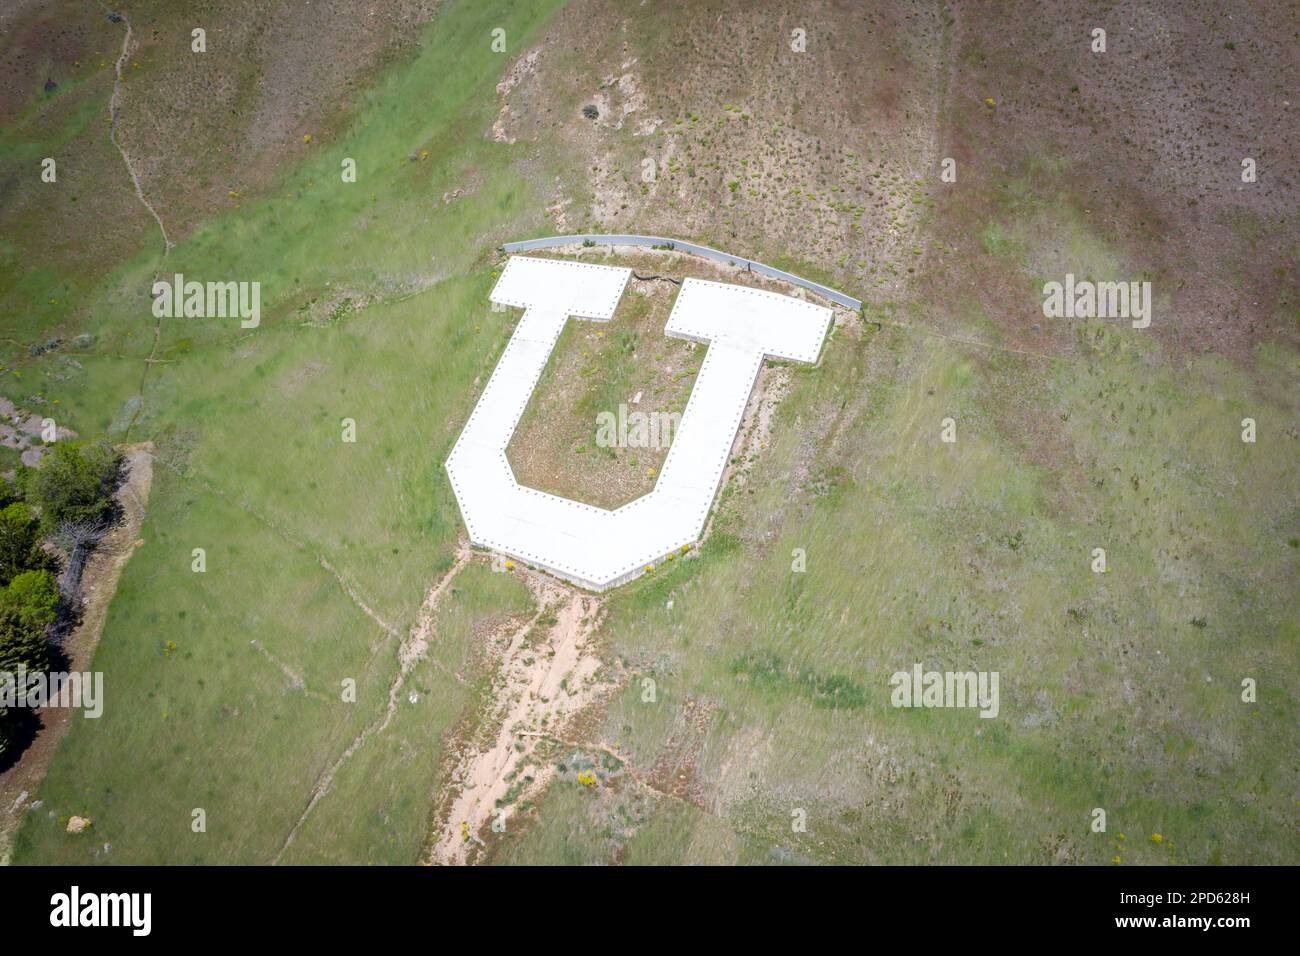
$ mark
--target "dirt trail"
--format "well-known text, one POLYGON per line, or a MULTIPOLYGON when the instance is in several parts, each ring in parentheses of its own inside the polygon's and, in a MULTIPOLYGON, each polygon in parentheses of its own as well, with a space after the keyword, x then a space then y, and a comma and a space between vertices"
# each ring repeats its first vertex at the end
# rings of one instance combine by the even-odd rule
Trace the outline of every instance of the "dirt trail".
MULTIPOLYGON (((455 576, 464 568, 471 558, 471 551, 462 545, 452 566, 439 582, 430 589, 417 614, 416 622, 410 633, 399 649, 399 663, 403 676, 425 653, 434 630, 439 605, 455 576)), ((457 676, 456 680, 464 680, 457 676)))
MULTIPOLYGON (((494 739, 481 748, 467 744, 451 777, 458 789, 435 839, 429 861, 439 863, 467 863, 478 832, 489 823, 497 801, 510 795, 515 777, 528 764, 538 743, 560 739, 556 734, 566 721, 618 686, 597 679, 602 662, 589 640, 600 622, 600 599, 577 591, 537 572, 519 571, 532 591, 537 611, 512 637, 500 660, 498 683, 487 706, 489 726, 498 727, 494 739)), ((395 715, 407 676, 426 655, 434 633, 440 605, 459 572, 474 558, 468 547, 461 547, 451 568, 429 589, 408 634, 398 647, 399 671, 390 685, 386 711, 357 735, 318 780, 303 811, 271 862, 280 863, 319 801, 329 792, 339 772, 369 738, 384 731, 395 715)), ((514 793, 516 799, 542 791, 553 774, 553 767, 537 766, 530 781, 514 793)), ((441 668, 462 684, 465 678, 441 668)))
POLYGON ((117 138, 117 124, 122 86, 122 68, 128 58, 133 32, 129 18, 123 13, 118 12, 127 28, 120 54, 115 66, 116 77, 110 101, 110 140, 121 155, 132 181, 137 197, 157 223, 164 241, 164 258, 175 244, 169 238, 163 220, 144 194, 137 172, 128 154, 117 138))
POLYGON ((301 674, 277 656, 273 654, 261 643, 254 639, 249 642, 251 646, 269 660, 282 672, 289 683, 291 688, 295 690, 306 690, 306 684, 301 674))
POLYGON ((591 639, 601 620, 601 601, 534 572, 523 573, 534 596, 538 613, 514 634, 499 663, 499 683, 488 706, 484 725, 497 729, 491 739, 480 744, 467 742, 450 776, 456 793, 435 829, 428 861, 435 864, 467 864, 482 843, 479 833, 492 822, 499 801, 513 803, 542 792, 556 772, 551 762, 534 760, 537 745, 559 733, 565 723, 617 687, 598 675, 602 662, 591 639))
MULTIPOLYGON (((398 650, 399 670, 390 685, 386 710, 383 715, 360 732, 338 758, 319 778, 307 805, 287 836, 272 862, 278 864, 319 801, 330 789, 338 773, 369 737, 386 729, 395 715, 403 685, 410 671, 426 652, 436 619, 439 605, 451 582, 471 558, 468 548, 461 548, 452 566, 428 591, 409 634, 401 643, 398 650)), ((464 682, 459 675, 445 671, 456 680, 464 682)))
MULTIPOLYGON (((145 195, 135 166, 125 148, 118 139, 118 120, 122 87, 122 68, 128 58, 133 37, 133 29, 127 14, 117 11, 127 29, 121 52, 115 64, 115 79, 110 101, 110 140, 121 156, 131 178, 136 196, 157 223, 164 242, 161 260, 165 260, 174 244, 170 239, 162 218, 145 195)), ((150 366, 158 361, 157 354, 161 338, 162 318, 158 317, 154 324, 153 341, 149 355, 145 358, 138 392, 143 399, 150 366)), ((140 406, 136 409, 124 433, 125 437, 129 437, 140 416, 143 406, 143 400, 140 406)), ((162 261, 154 274, 155 283, 161 273, 162 261)), ((105 10, 109 12, 108 8, 101 3, 105 10)))
POLYGON ((312 554, 321 568, 334 577, 339 586, 356 607, 392 638, 400 638, 400 631, 378 614, 346 576, 322 553, 263 512, 228 493, 205 479, 170 462, 163 457, 155 460, 184 480, 251 516, 295 548, 312 554))
MULTIPOLYGON (((147 443, 119 446, 126 461, 126 478, 116 495, 123 512, 123 520, 110 530, 89 556, 82 575, 83 607, 81 621, 64 641, 63 649, 68 659, 68 671, 87 671, 102 633, 109 605, 124 567, 136 549, 152 482, 153 444, 147 443)), ((30 746, 13 766, 0 775, 0 863, 7 864, 14 834, 28 805, 28 797, 35 793, 74 714, 70 709, 46 708, 39 712, 42 728, 30 746)))

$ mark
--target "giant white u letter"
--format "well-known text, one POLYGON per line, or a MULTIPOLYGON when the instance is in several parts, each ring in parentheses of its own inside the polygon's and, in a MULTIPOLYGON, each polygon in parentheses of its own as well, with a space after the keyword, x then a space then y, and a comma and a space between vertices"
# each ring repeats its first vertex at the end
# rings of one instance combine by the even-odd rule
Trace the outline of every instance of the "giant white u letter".
POLYGON ((537 565, 592 590, 601 590, 628 579, 699 538, 721 479, 746 406, 764 357, 815 363, 831 319, 831 310, 774 292, 689 278, 684 281, 665 329, 666 334, 708 343, 705 358, 654 489, 649 494, 611 511, 518 485, 505 451, 567 318, 572 316, 605 321, 611 319, 632 270, 577 262, 514 256, 508 261, 490 300, 526 310, 445 465, 472 542, 537 565))

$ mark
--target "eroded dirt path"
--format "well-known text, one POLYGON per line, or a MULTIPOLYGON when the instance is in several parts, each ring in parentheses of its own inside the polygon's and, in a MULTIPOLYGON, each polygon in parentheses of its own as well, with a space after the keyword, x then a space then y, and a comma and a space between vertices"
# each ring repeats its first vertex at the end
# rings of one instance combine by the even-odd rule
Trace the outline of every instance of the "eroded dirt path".
POLYGON ((110 140, 121 155, 130 176, 138 199, 158 224, 164 243, 163 257, 169 253, 174 244, 169 237, 161 217, 145 195, 138 174, 130 157, 118 138, 117 129, 122 87, 122 74, 124 63, 128 60, 133 35, 133 31, 129 18, 119 11, 126 28, 126 32, 120 54, 115 65, 115 80, 110 102, 110 140))
POLYGON ((508 815, 511 805, 543 792, 556 772, 552 763, 535 758, 538 745, 558 733, 575 715, 602 700, 622 682, 618 676, 605 673, 593 637, 603 615, 600 599, 564 585, 536 572, 523 572, 538 609, 532 619, 512 635, 498 662, 498 677, 490 700, 486 704, 479 739, 466 741, 456 756, 451 774, 452 794, 435 826, 427 863, 459 865, 471 862, 483 843, 479 833, 492 824, 500 800, 508 815))
MULTIPOLYGON (((123 67, 129 57, 134 32, 128 16, 116 10, 116 15, 121 17, 126 29, 121 52, 115 64, 115 79, 110 101, 110 140, 121 156, 132 182, 136 196, 158 225, 164 244, 159 265, 154 274, 154 282, 158 281, 162 266, 174 245, 168 234, 161 216, 145 195, 136 167, 118 136, 118 124, 123 82, 123 67)), ((124 433, 128 439, 141 414, 146 383, 151 365, 161 361, 157 356, 161 338, 162 318, 158 317, 154 324, 152 345, 149 354, 144 360, 139 389, 141 404, 135 411, 124 433)), ((111 12, 108 7, 101 4, 107 12, 111 12)))
MULTIPOLYGON (((537 800, 548 787, 557 783, 556 746, 581 754, 608 756, 620 767, 619 777, 632 782, 647 799, 675 799, 699 812, 708 812, 695 770, 713 707, 708 701, 688 701, 664 750, 649 769, 633 767, 630 754, 580 731, 578 716, 601 706, 634 675, 620 664, 607 663, 601 656, 595 636, 602 622, 603 600, 537 571, 519 571, 533 595, 536 612, 493 654, 496 680, 470 732, 458 746, 450 745, 450 767, 442 781, 448 791, 431 831, 425 862, 446 866, 478 863, 492 840, 492 825, 503 810, 508 828, 516 807, 537 800)), ((765 367, 751 395, 732 453, 747 464, 760 456, 770 439, 775 411, 792 387, 788 370, 765 367)), ((723 485, 748 482, 748 464, 728 466, 723 485)))
MULTIPOLYGON (((461 548, 451 567, 429 590, 417 614, 416 622, 398 648, 399 669, 389 687, 388 700, 384 714, 357 734, 345 750, 319 778, 306 807, 290 831, 272 862, 279 863, 319 801, 330 789, 340 770, 370 737, 385 730, 395 715, 404 683, 411 670, 426 652, 440 603, 452 581, 470 559, 468 548, 461 548)), ((463 682, 463 677, 447 671, 454 679, 463 682)))

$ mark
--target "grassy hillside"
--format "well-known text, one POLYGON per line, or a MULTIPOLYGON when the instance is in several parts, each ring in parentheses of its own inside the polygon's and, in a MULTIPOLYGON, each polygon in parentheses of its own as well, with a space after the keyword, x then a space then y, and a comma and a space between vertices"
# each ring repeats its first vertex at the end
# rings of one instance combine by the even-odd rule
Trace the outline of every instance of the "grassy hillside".
POLYGON ((552 792, 532 830, 503 846, 501 860, 643 859, 741 862, 791 859, 809 862, 1284 862, 1297 848, 1285 831, 1293 775, 1278 751, 1294 735, 1296 622, 1293 470, 1288 441, 1242 446, 1235 425, 1244 404, 1285 419, 1295 407, 1274 405, 1219 362, 1199 363, 1181 384, 1142 353, 1126 354, 1114 332, 1095 330, 1104 344, 1088 362, 1057 363, 1011 355, 979 356, 897 331, 837 339, 820 370, 800 374, 766 452, 726 504, 702 558, 618 593, 607 630, 613 651, 658 683, 659 701, 646 704, 637 678, 611 707, 599 735, 673 794, 639 809, 640 785, 613 775, 602 791, 552 792), (890 708, 888 676, 917 662, 937 670, 998 670, 1002 713, 988 721, 969 711, 909 711, 890 708), (1050 463, 1031 460, 1008 432, 1027 406, 1045 418, 1058 448, 1050 463), (957 444, 939 442, 940 421, 958 418, 957 444), (1241 703, 1244 676, 1260 681, 1259 703, 1241 703), (1107 809, 1108 834, 1088 832, 1094 807, 1107 809), (1106 547, 1110 573, 1092 573, 1091 550, 1106 547), (793 549, 806 550, 807 572, 791 572, 793 549), (790 831, 795 809, 807 812, 807 834, 790 831), (614 825, 632 811, 645 815, 631 831, 614 825), (835 707, 817 691, 838 682, 835 707))
MULTIPOLYGON (((1199 863, 1294 863, 1300 572, 1300 406, 1294 185, 1277 170, 1295 132, 1268 117, 1224 143, 1216 121, 1233 91, 1271 96, 1275 24, 1262 14, 1241 19, 1224 87, 1185 100, 1180 84, 1148 86, 1181 103, 1178 129, 1153 139, 1109 120, 1145 78, 1229 55, 1194 46, 1199 27, 1228 28, 1212 10, 1164 4, 1161 26, 1096 4, 1117 41, 1113 60, 1089 61, 1070 25, 1009 4, 973 12, 929 4, 456 2, 399 43, 318 81, 322 92, 259 141, 253 77, 297 75, 273 44, 214 73, 220 111, 163 122, 168 92, 195 81, 178 54, 194 12, 162 3, 128 11, 146 46, 127 61, 121 143, 140 160, 177 245, 168 252, 106 131, 124 25, 74 11, 43 35, 29 12, 9 57, 28 79, 0 134, 1 393, 90 437, 154 441, 159 454, 142 542, 124 571, 93 666, 107 675, 105 717, 74 722, 13 844, 16 863, 411 863, 420 858, 452 789, 450 754, 476 736, 498 684, 491 644, 541 610, 520 577, 457 561, 463 526, 441 466, 511 330, 487 302, 502 240, 583 227, 678 235, 788 266, 867 300, 863 316, 840 315, 819 366, 779 368, 784 395, 762 440, 741 449, 701 549, 605 597, 599 651, 625 684, 542 751, 558 770, 548 790, 519 804, 507 833, 481 833, 493 863, 1199 863), (1062 273, 1155 281, 1153 327, 1042 318, 1041 283, 1062 273), (169 275, 262 282, 262 326, 150 315, 150 282, 169 275), (920 661, 927 669, 999 671, 1000 716, 890 707, 888 676, 920 661), (403 672, 398 651, 449 568, 427 653, 403 672), (1238 189, 1234 149, 1251 133, 1268 174, 1263 195, 1238 189), (39 183, 39 158, 60 155, 59 183, 39 183), (957 184, 938 181, 940 159, 957 158, 957 184), (71 814, 92 819, 88 834, 64 832, 71 814), (1244 417, 1259 423, 1256 443, 1239 440, 1244 417), (73 76, 47 94, 33 76, 73 76), (802 55, 788 47, 796 26, 811 39, 802 55), (1107 833, 1088 830, 1096 807, 1107 810, 1107 833), (1108 573, 1091 570, 1093 548, 1106 549, 1108 573), (1258 701, 1241 701, 1242 679, 1258 682, 1258 701), (168 155, 215 151, 168 167, 168 155)), ((643 331, 633 351, 567 338, 573 381, 609 406, 662 371, 643 331)), ((546 462, 577 440, 550 408, 595 409, 554 374, 530 405, 526 467, 559 483, 592 484, 580 461, 546 462)))
MULTIPOLYGON (((441 465, 472 400, 474 380, 489 370, 507 336, 487 307, 492 246, 529 221, 529 186, 511 167, 519 151, 483 143, 479 131, 490 119, 493 84, 510 57, 490 50, 492 28, 503 27, 515 52, 548 11, 546 5, 451 4, 427 31, 418 55, 378 76, 354 126, 291 164, 278 188, 200 225, 162 261, 153 239, 105 280, 81 311, 94 316, 92 349, 39 362, 17 353, 3 390, 20 402, 36 391, 81 433, 154 438, 161 462, 141 546, 125 573, 94 664, 105 673, 109 702, 102 720, 75 722, 18 840, 17 861, 264 862, 276 855, 319 778, 356 735, 382 715, 396 670, 396 651, 431 580, 449 566, 459 525, 441 465), (156 349, 147 291, 155 273, 262 281, 262 327, 244 332, 235 320, 163 320, 156 349), (61 824, 73 813, 94 820, 94 841, 68 841, 61 824), (190 813, 206 808, 209 832, 190 839, 190 813), (478 187, 452 205, 440 198, 469 177, 478 187), (341 182, 342 158, 357 159, 358 182, 341 182), (206 550, 207 572, 191 572, 192 548, 206 550), (343 679, 357 682, 356 704, 340 702, 343 679), (343 418, 357 421, 357 442, 342 442, 343 418)), ((365 839, 338 846, 306 829, 292 851, 308 858, 413 860, 433 801, 438 738, 457 720, 463 686, 428 666, 411 680, 423 689, 421 715, 389 735, 417 732, 427 745, 404 773, 385 761, 393 791, 339 782, 373 806, 347 805, 355 820, 379 819, 407 834, 396 851, 365 839)), ((476 587, 471 606, 484 619, 512 610, 476 587)), ((452 642, 443 667, 455 672, 472 654, 452 642)), ((15 176, 27 153, 15 149, 2 159, 15 176)), ((105 177, 126 177, 119 160, 95 167, 105 177)))

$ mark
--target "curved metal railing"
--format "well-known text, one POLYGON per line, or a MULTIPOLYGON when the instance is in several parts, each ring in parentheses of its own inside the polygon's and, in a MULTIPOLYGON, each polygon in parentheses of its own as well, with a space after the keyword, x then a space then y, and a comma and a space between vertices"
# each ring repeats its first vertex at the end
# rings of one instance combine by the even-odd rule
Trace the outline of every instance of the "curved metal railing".
POLYGON ((816 282, 744 257, 735 256, 691 242, 662 237, 626 234, 576 234, 572 235, 555 236, 504 243, 503 248, 508 252, 516 252, 567 245, 580 245, 587 241, 599 245, 659 246, 693 253, 722 263, 735 265, 812 290, 838 304, 856 310, 862 310, 862 301, 816 282))

